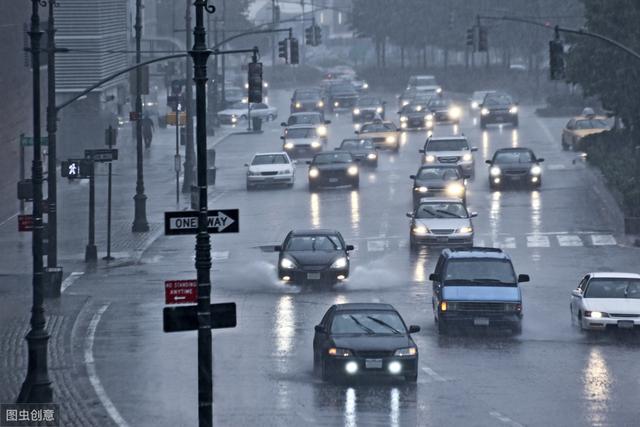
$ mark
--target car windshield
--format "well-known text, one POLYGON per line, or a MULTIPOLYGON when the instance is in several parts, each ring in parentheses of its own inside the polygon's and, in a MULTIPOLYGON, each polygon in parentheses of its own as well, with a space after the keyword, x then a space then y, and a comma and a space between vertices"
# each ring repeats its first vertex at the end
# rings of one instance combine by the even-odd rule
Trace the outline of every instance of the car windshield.
POLYGON ((290 238, 285 249, 288 251, 321 251, 330 252, 343 250, 343 248, 339 238, 335 235, 309 235, 307 236, 301 235, 299 236, 294 236, 290 238))
POLYGON ((275 154, 271 155, 259 155, 255 156, 251 164, 254 165, 283 164, 288 164, 289 162, 287 158, 284 154, 275 154))
POLYGON ((419 219, 442 218, 468 218, 468 212, 462 203, 458 202, 447 202, 441 203, 437 202, 435 203, 424 203, 419 205, 415 212, 415 218, 419 219))
POLYGON ((314 138, 317 136, 316 129, 312 127, 308 128, 291 128, 287 129, 286 134, 286 138, 314 138))
POLYGON ((300 92, 295 92, 294 97, 295 100, 314 100, 319 99, 320 95, 319 95, 318 91, 298 91, 300 92))
POLYGON ((293 115, 289 117, 288 121, 288 125, 305 124, 318 124, 321 120, 319 114, 303 114, 301 115, 293 115))
POLYGON ((488 91, 482 91, 478 92, 474 92, 472 96, 473 101, 477 101, 482 102, 487 95, 492 93, 494 92, 488 91))
POLYGON ((469 146, 466 139, 451 139, 449 140, 431 140, 427 141, 426 148, 427 151, 456 151, 469 150, 469 146))
POLYGON ((485 97, 483 104, 485 107, 509 105, 513 104, 511 97, 507 95, 502 95, 490 94, 485 97))
POLYGON ((605 120, 599 119, 590 119, 586 120, 580 120, 576 121, 575 126, 576 129, 605 129, 609 128, 609 124, 605 120))
POLYGON ((505 259, 475 258, 469 258, 465 259, 451 259, 447 265, 445 274, 443 278, 445 282, 453 282, 457 281, 473 283, 481 285, 495 283, 514 284, 517 282, 511 262, 505 259))
POLYGON ((363 107, 373 107, 377 106, 381 104, 379 100, 375 98, 367 97, 363 98, 360 98, 357 103, 358 106, 363 107))
POLYGON ((584 296, 586 298, 625 298, 640 299, 640 279, 617 279, 603 278, 601 279, 592 279, 589 283, 584 296))
POLYGON ((457 168, 445 167, 429 167, 420 169, 419 173, 417 177, 420 180, 439 180, 448 181, 457 180, 461 178, 461 177, 457 168))
POLYGON ((341 144, 340 148, 343 150, 359 150, 374 149, 372 141, 368 140, 357 140, 344 140, 341 144))
POLYGON ((413 102, 413 103, 406 105, 401 109, 401 113, 408 114, 410 114, 420 112, 424 112, 425 110, 425 105, 423 104, 413 102))
POLYGON ((233 104, 232 104, 230 108, 230 109, 234 109, 247 110, 248 108, 247 104, 242 102, 237 102, 233 104))
POLYGON ((349 313, 345 313, 341 312, 334 317, 331 325, 331 334, 363 334, 367 335, 380 334, 406 334, 406 328, 400 316, 395 311, 356 311, 349 313))
POLYGON ((373 123, 369 124, 363 125, 360 131, 361 133, 374 132, 381 132, 396 131, 396 126, 392 123, 373 123))
POLYGON ((331 86, 331 91, 334 93, 356 93, 355 88, 349 83, 342 83, 331 86))
POLYGON ((493 162, 499 164, 527 163, 530 163, 534 161, 534 158, 531 152, 527 151, 506 151, 496 153, 493 162))
POLYGON ((433 99, 429 101, 428 106, 431 108, 437 108, 448 107, 450 103, 450 101, 449 100, 439 99, 433 99))
POLYGON ((437 85, 436 81, 434 77, 413 77, 411 85, 414 86, 432 86, 437 85))
POLYGON ((335 152, 331 153, 325 153, 316 155, 313 160, 313 163, 318 165, 322 164, 341 163, 351 163, 353 160, 351 154, 344 152, 335 152))

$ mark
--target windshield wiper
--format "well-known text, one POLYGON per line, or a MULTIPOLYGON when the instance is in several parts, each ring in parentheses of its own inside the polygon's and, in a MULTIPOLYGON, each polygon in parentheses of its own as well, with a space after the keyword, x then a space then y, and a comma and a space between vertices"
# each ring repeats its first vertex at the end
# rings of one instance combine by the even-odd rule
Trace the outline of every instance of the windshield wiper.
POLYGON ((387 323, 381 320, 371 316, 367 316, 367 318, 393 331, 394 334, 400 334, 402 333, 387 323))
POLYGON ((513 284, 513 282, 505 282, 497 279, 489 278, 474 278, 473 281, 476 282, 488 282, 492 283, 509 284, 513 284))
POLYGON ((349 316, 359 327, 367 332, 367 334, 375 334, 375 331, 374 331, 361 323, 361 322, 356 319, 353 315, 349 315, 349 316))
POLYGON ((451 216, 457 218, 462 218, 462 217, 454 213, 444 210, 437 210, 435 211, 449 216, 451 216))

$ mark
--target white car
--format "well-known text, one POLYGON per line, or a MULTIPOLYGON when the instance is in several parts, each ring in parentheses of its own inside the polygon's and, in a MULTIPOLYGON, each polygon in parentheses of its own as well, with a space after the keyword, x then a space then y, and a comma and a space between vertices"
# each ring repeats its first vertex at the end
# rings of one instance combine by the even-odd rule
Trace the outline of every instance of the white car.
MULTIPOLYGON (((248 119, 248 107, 246 103, 239 102, 234 104, 229 108, 218 112, 218 118, 221 124, 236 124, 240 121, 248 119)), ((277 109, 264 103, 251 103, 251 117, 259 117, 264 120, 271 121, 277 117, 277 109)))
POLYGON ((604 330, 608 327, 624 329, 640 328, 640 274, 631 273, 595 272, 585 275, 576 289, 572 291, 570 304, 572 323, 577 325, 584 330, 604 330))
POLYGON ((445 137, 428 137, 423 149, 419 150, 422 155, 422 164, 457 164, 461 169, 466 179, 475 176, 475 165, 473 152, 477 152, 477 147, 471 147, 468 142, 466 136, 449 136, 445 137))
POLYGON ((323 150, 323 143, 321 138, 315 125, 293 125, 285 128, 284 135, 280 137, 283 141, 283 151, 293 158, 310 158, 323 150))
POLYGON ((255 154, 250 164, 244 164, 247 168, 246 185, 248 191, 258 186, 279 185, 285 185, 290 188, 293 187, 295 179, 295 165, 286 152, 275 152, 273 153, 259 153, 255 154))
POLYGON ((414 75, 409 78, 407 90, 426 91, 433 91, 438 94, 442 94, 442 87, 438 85, 437 81, 433 75, 414 75))

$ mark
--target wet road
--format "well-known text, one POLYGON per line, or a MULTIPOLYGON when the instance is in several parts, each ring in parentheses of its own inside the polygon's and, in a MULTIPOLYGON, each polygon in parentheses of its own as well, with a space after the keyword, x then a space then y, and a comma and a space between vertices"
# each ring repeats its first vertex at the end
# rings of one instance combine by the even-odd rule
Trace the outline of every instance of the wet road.
MULTIPOLYGON (((438 251, 425 249, 412 255, 408 247, 409 221, 404 214, 411 209, 411 175, 417 170, 425 132, 407 133, 399 153, 382 152, 378 170, 362 172, 360 190, 330 190, 312 194, 307 190, 306 165, 298 165, 295 188, 246 192, 244 166, 255 152, 280 150, 280 127, 276 125, 288 115, 287 94, 273 94, 280 111, 278 123, 268 123, 263 134, 235 136, 217 147, 218 179, 209 207, 241 209, 241 233, 213 237, 213 301, 236 301, 238 309, 238 328, 214 332, 214 420, 217 425, 410 425, 519 426, 637 425, 640 384, 640 338, 632 335, 584 335, 569 324, 569 295, 583 273, 595 270, 636 271, 639 249, 624 246, 608 204, 601 198, 594 175, 580 161, 574 164, 575 154, 560 151, 559 132, 565 120, 536 118, 531 107, 521 107, 520 129, 494 127, 482 132, 467 113, 459 129, 476 147, 476 179, 471 182, 467 203, 480 214, 474 221, 477 245, 502 247, 512 256, 516 272, 530 274, 532 282, 523 284, 524 320, 522 336, 477 332, 442 338, 437 335, 431 308, 431 285, 426 279, 433 270, 438 251), (423 327, 414 337, 421 353, 418 384, 384 382, 332 385, 323 383, 312 375, 312 329, 332 303, 375 301, 392 303, 408 323, 423 327), (351 279, 332 290, 314 290, 279 284, 276 278, 277 253, 263 251, 262 246, 279 244, 290 229, 313 227, 340 229, 348 244, 354 244, 351 279), (489 192, 485 161, 497 148, 526 145, 546 159, 541 191, 515 190, 489 192)), ((193 263, 194 237, 162 237, 146 252, 140 264, 99 272, 92 282, 72 288, 73 292, 93 295, 95 376, 120 425, 195 426, 197 414, 196 333, 162 333, 163 280, 196 278, 193 263)), ((350 113, 331 116, 329 150, 354 133, 350 113)), ((450 135, 454 126, 438 126, 435 135, 450 135)))

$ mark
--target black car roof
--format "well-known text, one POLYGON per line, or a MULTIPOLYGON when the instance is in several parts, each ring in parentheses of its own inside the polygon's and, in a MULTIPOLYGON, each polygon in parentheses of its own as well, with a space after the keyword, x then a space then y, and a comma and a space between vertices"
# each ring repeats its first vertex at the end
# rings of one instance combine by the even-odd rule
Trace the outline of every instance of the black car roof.
POLYGON ((471 248, 448 248, 443 250, 442 254, 444 257, 457 259, 472 258, 489 258, 506 260, 510 260, 510 256, 498 248, 478 247, 473 247, 471 248))
POLYGON ((496 150, 495 154, 496 153, 503 152, 529 152, 533 153, 534 152, 530 149, 526 147, 512 147, 510 148, 503 148, 496 150))
POLYGON ((292 235, 335 235, 340 234, 337 230, 327 229, 310 229, 306 230, 293 230, 289 233, 292 235))
POLYGON ((456 169, 460 169, 460 166, 456 164, 432 164, 430 165, 424 165, 420 166, 419 170, 428 169, 432 169, 439 168, 437 169, 445 168, 456 169))
POLYGON ((342 304, 338 304, 334 305, 336 311, 342 311, 365 310, 387 310, 396 311, 392 305, 384 303, 346 303, 342 304))

